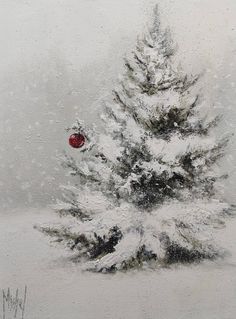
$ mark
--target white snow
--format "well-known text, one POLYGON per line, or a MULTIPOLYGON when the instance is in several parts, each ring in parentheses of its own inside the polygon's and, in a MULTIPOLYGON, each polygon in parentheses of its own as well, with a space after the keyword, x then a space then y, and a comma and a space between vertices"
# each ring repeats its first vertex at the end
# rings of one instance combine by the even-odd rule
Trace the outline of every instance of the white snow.
POLYGON ((163 161, 167 163, 173 163, 181 156, 186 153, 197 151, 195 150, 210 151, 216 144, 215 139, 210 137, 203 138, 196 136, 190 136, 186 138, 182 138, 177 135, 171 137, 170 141, 166 141, 162 139, 149 138, 147 141, 147 145, 152 155, 158 158, 162 158, 163 161))
POLYGON ((160 109, 160 106, 166 109, 167 109, 174 106, 177 107, 181 107, 181 97, 179 92, 172 90, 166 90, 168 91, 163 91, 156 93, 158 94, 149 95, 145 94, 141 94, 138 96, 148 107, 151 110, 158 106, 160 109))
POLYGON ((80 209, 85 213, 90 215, 90 216, 94 214, 98 214, 110 208, 111 204, 105 195, 104 196, 101 192, 88 190, 88 186, 84 186, 80 188, 75 188, 77 187, 69 185, 61 187, 64 192, 64 201, 57 200, 57 204, 53 205, 55 210, 61 211, 66 210, 70 210, 68 209, 74 208, 74 200, 76 204, 76 207, 80 209), (71 202, 71 195, 73 199, 71 202))
MULTIPOLYGON (((213 262, 205 262, 199 265, 185 266, 174 266, 168 269, 158 269, 154 271, 148 270, 139 272, 134 271, 112 275, 98 274, 87 272, 82 272, 79 265, 73 263, 66 258, 71 254, 60 247, 50 247, 48 240, 44 235, 32 228, 35 223, 41 223, 52 219, 53 213, 49 210, 28 209, 24 211, 1 211, 0 216, 0 254, 1 258, 0 269, 0 289, 10 287, 13 291, 18 287, 22 292, 25 284, 28 286, 28 293, 25 319, 155 319, 236 319, 236 313, 236 252, 235 239, 236 219, 228 219, 226 228, 219 231, 217 238, 221 245, 227 247, 232 253, 223 259, 213 262)), ((0 300, 0 310, 2 305, 0 300)))
POLYGON ((121 156, 122 149, 119 145, 111 136, 103 134, 101 134, 99 138, 99 140, 100 152, 104 154, 106 158, 108 158, 110 161, 115 162, 117 161, 117 157, 121 156))

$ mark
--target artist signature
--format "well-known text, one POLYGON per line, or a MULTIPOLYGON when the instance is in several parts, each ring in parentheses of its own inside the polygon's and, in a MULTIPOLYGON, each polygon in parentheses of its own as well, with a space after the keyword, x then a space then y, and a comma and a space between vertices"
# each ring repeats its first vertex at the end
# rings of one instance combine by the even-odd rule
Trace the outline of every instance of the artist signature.
POLYGON ((27 296, 27 286, 25 286, 24 289, 22 296, 20 296, 20 293, 18 287, 13 293, 10 288, 4 289, 2 291, 2 319, 24 319, 25 313, 25 308, 27 296))

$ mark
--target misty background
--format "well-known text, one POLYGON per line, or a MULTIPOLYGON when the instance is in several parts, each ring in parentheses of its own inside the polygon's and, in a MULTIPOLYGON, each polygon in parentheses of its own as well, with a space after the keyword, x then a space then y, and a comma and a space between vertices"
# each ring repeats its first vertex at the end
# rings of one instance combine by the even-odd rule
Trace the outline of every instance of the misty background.
MULTIPOLYGON (((97 100, 111 89, 115 82, 118 74, 122 72, 122 57, 134 47, 136 38, 143 30, 149 21, 155 1, 151 0, 6 0, 0 0, 0 19, 2 27, 0 31, 1 47, 0 56, 0 205, 4 208, 11 206, 46 206, 53 203, 60 194, 59 184, 67 183, 68 177, 58 161, 58 154, 65 150, 76 156, 80 151, 71 149, 68 145, 68 133, 64 130, 73 123, 77 116, 89 124, 97 123, 101 108, 97 100)), ((163 24, 171 28, 174 40, 178 43, 178 55, 186 71, 196 73, 206 70, 203 85, 204 93, 209 103, 217 107, 216 111, 223 114, 224 118, 216 133, 234 132, 236 120, 236 0, 160 0, 159 4, 163 24)), ((233 202, 236 189, 235 177, 236 147, 233 136, 226 158, 221 163, 222 171, 228 170, 230 177, 225 184, 225 196, 233 202)))

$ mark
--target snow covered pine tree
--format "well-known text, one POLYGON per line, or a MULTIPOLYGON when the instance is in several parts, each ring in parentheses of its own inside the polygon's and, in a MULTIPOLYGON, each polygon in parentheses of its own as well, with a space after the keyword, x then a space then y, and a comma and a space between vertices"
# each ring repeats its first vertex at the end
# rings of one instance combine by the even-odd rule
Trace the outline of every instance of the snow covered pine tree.
POLYGON ((59 202, 57 211, 61 216, 59 224, 45 225, 38 227, 45 233, 64 243, 76 252, 76 260, 85 262, 85 269, 104 272, 152 265, 164 265, 175 262, 192 262, 207 258, 211 259, 221 254, 221 250, 214 242, 213 229, 222 225, 222 218, 230 212, 230 205, 217 198, 215 182, 222 178, 217 171, 216 162, 223 154, 228 141, 227 137, 217 141, 210 133, 212 127, 216 126, 219 118, 207 119, 204 112, 207 108, 197 92, 198 77, 187 76, 175 61, 175 51, 168 31, 161 28, 157 7, 154 11, 154 22, 145 35, 138 39, 136 48, 129 59, 125 59, 125 72, 111 98, 104 102, 104 112, 102 116, 105 131, 98 133, 95 128, 86 129, 79 119, 71 129, 76 133, 83 133, 86 138, 86 143, 81 149, 81 157, 78 162, 72 157, 67 155, 64 164, 75 177, 78 185, 64 187, 65 202, 59 202))

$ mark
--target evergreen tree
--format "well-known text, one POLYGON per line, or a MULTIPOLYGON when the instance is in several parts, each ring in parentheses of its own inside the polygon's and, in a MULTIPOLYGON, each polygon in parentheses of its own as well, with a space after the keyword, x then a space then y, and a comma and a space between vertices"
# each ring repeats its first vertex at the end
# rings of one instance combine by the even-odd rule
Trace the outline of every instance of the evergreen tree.
POLYGON ((40 226, 40 230, 64 243, 77 253, 77 258, 84 261, 86 269, 98 271, 112 271, 151 264, 166 264, 176 262, 191 262, 207 258, 215 258, 221 251, 215 245, 212 237, 212 229, 222 225, 222 219, 230 210, 230 206, 217 198, 216 182, 222 178, 217 171, 216 161, 223 155, 228 138, 216 140, 210 130, 217 125, 219 118, 207 119, 206 114, 206 105, 198 90, 199 76, 187 76, 176 62, 175 52, 169 31, 161 28, 157 8, 155 8, 153 25, 148 29, 145 35, 138 39, 136 47, 131 56, 125 59, 125 72, 109 98, 104 103, 104 111, 102 117, 105 129, 99 133, 96 128, 88 129, 78 119, 71 129, 75 132, 84 134, 86 142, 81 151, 81 157, 78 161, 67 154, 64 165, 76 179, 75 186, 64 187, 64 201, 58 203, 57 210, 61 216, 60 225, 40 226))

